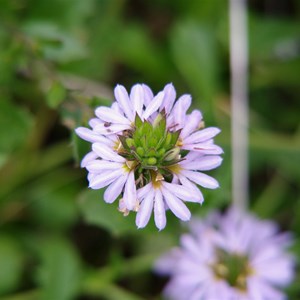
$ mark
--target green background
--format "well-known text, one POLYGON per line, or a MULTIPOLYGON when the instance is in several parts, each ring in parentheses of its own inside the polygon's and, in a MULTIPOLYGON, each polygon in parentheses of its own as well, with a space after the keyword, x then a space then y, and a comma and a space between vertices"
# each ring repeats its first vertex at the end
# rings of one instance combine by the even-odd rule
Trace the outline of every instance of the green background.
MULTIPOLYGON (((129 88, 137 82, 147 83, 156 94, 169 82, 173 82, 178 94, 189 93, 193 96, 193 106, 203 112, 206 126, 217 126, 223 131, 215 140, 224 150, 222 167, 208 173, 218 179, 222 188, 214 191, 204 190, 205 201, 203 205, 189 204, 192 214, 202 216, 215 207, 222 209, 231 204, 230 93, 228 23, 228 2, 221 0, 160 1, 116 0, 0 0, 0 300, 34 300, 161 299, 161 292, 166 280, 155 275, 151 270, 153 262, 165 251, 177 244, 182 227, 176 217, 169 213, 167 227, 159 233, 152 219, 146 229, 136 230, 133 214, 125 218, 117 212, 117 204, 104 204, 101 191, 92 191, 87 188, 86 171, 79 168, 79 161, 91 146, 75 137, 73 129, 77 126, 86 125, 96 106, 110 103, 114 86, 119 83, 129 88)), ((300 61, 300 0, 294 0, 251 0, 248 8, 249 42, 250 175, 250 209, 259 216, 277 221, 282 229, 292 231, 295 238, 294 252, 299 263, 300 253, 300 61)), ((300 299, 300 274, 298 269, 295 281, 287 290, 290 299, 300 299)))

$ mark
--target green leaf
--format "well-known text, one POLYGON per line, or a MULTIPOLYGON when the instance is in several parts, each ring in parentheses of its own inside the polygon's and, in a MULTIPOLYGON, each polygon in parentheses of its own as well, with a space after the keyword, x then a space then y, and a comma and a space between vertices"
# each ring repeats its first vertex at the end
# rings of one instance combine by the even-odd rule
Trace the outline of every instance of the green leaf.
POLYGON ((30 208, 33 213, 32 219, 36 220, 40 224, 42 224, 47 227, 58 229, 63 229, 69 227, 76 219, 78 213, 75 201, 74 200, 79 191, 79 187, 76 183, 81 176, 82 173, 78 170, 77 171, 71 170, 60 169, 53 171, 44 176, 42 176, 27 188, 30 189, 29 196, 31 203, 30 208))
POLYGON ((181 9, 182 10, 187 12, 189 17, 192 17, 198 20, 201 20, 216 26, 222 17, 226 16, 228 9, 228 1, 223 1, 215 0, 205 1, 191 0, 185 3, 182 2, 181 5, 182 5, 181 9))
POLYGON ((62 103, 66 96, 66 91, 65 89, 60 82, 54 81, 48 92, 46 96, 46 98, 48 105, 52 108, 56 108, 62 103))
POLYGON ((135 213, 130 213, 128 217, 124 217, 122 213, 118 211, 117 205, 116 203, 112 204, 105 203, 103 199, 103 195, 104 191, 103 190, 86 190, 80 195, 79 200, 80 208, 83 214, 84 220, 90 224, 97 225, 106 229, 112 233, 116 235, 120 235, 126 232, 135 231, 137 230, 135 224, 134 217, 135 213))
POLYGON ((266 218, 270 218, 275 216, 283 202, 286 200, 285 195, 287 191, 288 186, 286 182, 279 175, 275 175, 269 183, 265 183, 266 187, 261 194, 256 200, 254 205, 252 209, 255 213, 261 217, 266 218))
POLYGON ((81 275, 79 259, 73 248, 67 241, 56 238, 48 238, 43 242, 42 242, 40 247, 42 263, 37 273, 37 278, 42 290, 41 293, 41 300, 69 300, 75 299, 79 289, 81 280, 81 275))
POLYGON ((165 57, 164 53, 161 51, 150 37, 148 33, 146 28, 141 24, 132 24, 125 27, 121 27, 119 30, 119 36, 115 39, 117 42, 114 47, 114 49, 120 57, 125 64, 138 71, 154 78, 159 79, 164 81, 171 76, 169 69, 170 67, 168 57, 165 57), (122 47, 118 47, 121 43, 122 47))
POLYGON ((24 26, 24 30, 27 35, 33 39, 36 44, 37 49, 41 50, 45 58, 55 61, 64 63, 72 61, 72 60, 81 59, 85 57, 87 53, 87 49, 85 48, 84 43, 71 32, 66 32, 56 24, 54 23, 42 21, 30 21, 24 26))
POLYGON ((254 60, 260 60, 277 58, 288 59, 290 55, 292 57, 297 56, 297 42, 299 38, 299 21, 290 20, 286 19, 260 17, 252 15, 249 19, 249 38, 250 58, 254 60))
POLYGON ((23 254, 19 246, 13 239, 8 236, 1 235, 0 238, 0 294, 3 294, 12 291, 16 289, 19 283, 22 274, 23 268, 23 263, 24 259, 23 254))
POLYGON ((171 46, 174 62, 182 75, 190 86, 194 93, 203 99, 202 104, 203 109, 207 114, 209 110, 209 103, 216 94, 218 83, 217 70, 218 72, 218 60, 216 39, 211 28, 194 22, 182 22, 175 27, 171 37, 171 46))
POLYGON ((256 88, 261 87, 276 87, 281 86, 299 88, 299 69, 300 65, 299 52, 299 21, 285 19, 260 17, 252 15, 249 19, 249 50, 252 75, 250 78, 252 86, 256 88))
POLYGON ((105 288, 102 293, 105 297, 106 300, 113 300, 117 299, 128 300, 141 300, 145 299, 127 290, 116 285, 111 284, 107 284, 105 288))
POLYGON ((93 13, 95 0, 88 0, 84 1, 78 0, 56 0, 48 1, 30 0, 30 9, 28 9, 27 16, 28 19, 32 19, 45 20, 58 23, 65 28, 74 29, 72 28, 77 27, 82 26, 82 23, 93 13))
POLYGON ((135 115, 135 119, 134 123, 136 127, 137 128, 138 128, 142 127, 143 123, 143 122, 138 114, 135 115))
POLYGON ((29 134, 33 124, 32 116, 26 111, 10 102, 9 100, 1 99, 0 104, 0 155, 4 158, 4 154, 12 151, 21 146, 25 141, 29 134))
POLYGON ((285 60, 281 60, 275 59, 271 61, 261 62, 254 65, 253 71, 253 75, 250 83, 252 87, 257 89, 260 88, 265 87, 267 88, 271 86, 272 88, 280 86, 284 86, 286 88, 291 88, 295 89, 295 91, 299 90, 300 63, 300 59, 298 56, 297 58, 285 60))
POLYGON ((0 168, 3 166, 8 158, 8 155, 3 153, 0 153, 0 168))

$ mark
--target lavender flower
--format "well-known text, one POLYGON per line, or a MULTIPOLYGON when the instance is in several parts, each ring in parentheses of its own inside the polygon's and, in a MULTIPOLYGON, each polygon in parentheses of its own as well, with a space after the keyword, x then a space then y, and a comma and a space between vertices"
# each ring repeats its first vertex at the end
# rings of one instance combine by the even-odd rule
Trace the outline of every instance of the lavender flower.
POLYGON ((222 149, 214 143, 213 138, 221 131, 215 127, 203 129, 202 114, 196 109, 190 114, 186 114, 191 104, 191 96, 183 95, 176 101, 176 93, 172 84, 168 84, 163 91, 154 96, 150 88, 143 84, 137 84, 131 89, 130 96, 124 87, 118 85, 115 89, 115 96, 116 100, 111 107, 98 107, 95 112, 97 118, 92 118, 89 122, 90 128, 80 127, 75 130, 78 136, 87 141, 92 143, 92 151, 85 156, 81 164, 89 173, 88 178, 90 188, 99 189, 108 186, 104 194, 104 200, 110 204, 119 198, 119 210, 126 215, 131 211, 137 211, 136 223, 139 228, 146 227, 154 208, 154 217, 156 225, 160 230, 164 228, 166 224, 165 210, 169 209, 181 220, 186 221, 190 219, 190 213, 183 201, 203 203, 203 196, 197 185, 212 189, 218 188, 218 181, 202 172, 218 167, 222 160, 220 156, 222 149))
POLYGON ((279 234, 276 224, 272 222, 259 220, 253 216, 234 209, 230 209, 226 215, 211 214, 204 220, 192 220, 190 228, 191 232, 181 237, 181 246, 164 255, 156 264, 156 271, 165 275, 171 275, 171 279, 165 290, 166 299, 179 300, 215 300, 219 299, 226 300, 281 300, 286 298, 280 289, 288 285, 293 279, 294 258, 285 251, 292 241, 290 234, 279 234))

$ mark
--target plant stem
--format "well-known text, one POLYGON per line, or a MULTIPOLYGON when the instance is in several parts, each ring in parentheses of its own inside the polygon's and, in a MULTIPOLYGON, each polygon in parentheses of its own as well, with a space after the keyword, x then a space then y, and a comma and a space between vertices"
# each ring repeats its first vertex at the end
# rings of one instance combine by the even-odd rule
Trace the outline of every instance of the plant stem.
POLYGON ((237 207, 244 209, 248 206, 248 121, 248 40, 247 27, 246 4, 246 0, 230 0, 230 56, 231 78, 231 100, 232 122, 231 126, 232 130, 232 161, 233 183, 233 204, 237 207))

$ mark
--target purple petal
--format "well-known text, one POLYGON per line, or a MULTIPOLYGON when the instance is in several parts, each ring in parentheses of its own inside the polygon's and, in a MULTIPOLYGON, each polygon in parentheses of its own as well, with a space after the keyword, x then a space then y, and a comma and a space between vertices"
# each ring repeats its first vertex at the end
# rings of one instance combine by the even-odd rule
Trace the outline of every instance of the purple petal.
POLYGON ((193 144, 207 141, 207 140, 211 139, 217 135, 219 132, 220 134, 220 129, 215 127, 210 127, 198 131, 192 134, 188 137, 185 140, 185 144, 193 144))
POLYGON ((116 153, 110 148, 105 145, 98 143, 93 143, 92 146, 93 151, 97 154, 103 159, 112 161, 117 162, 125 162, 125 158, 121 156, 116 153))
POLYGON ((172 83, 170 83, 166 85, 164 89, 164 97, 163 101, 161 105, 161 109, 159 110, 165 109, 166 113, 169 114, 172 108, 176 98, 176 92, 172 83))
POLYGON ((91 119, 90 119, 88 123, 90 127, 94 128, 96 126, 105 123, 98 118, 93 118, 91 119))
POLYGON ((192 191, 182 185, 165 182, 162 183, 162 184, 169 192, 174 194, 178 198, 186 201, 197 202, 198 200, 197 196, 190 192, 192 191))
POLYGON ((165 228, 166 224, 166 219, 165 206, 163 200, 161 191, 158 189, 156 189, 155 192, 154 212, 154 218, 156 226, 159 230, 161 230, 165 228))
POLYGON ((76 134, 81 138, 89 142, 93 143, 98 142, 110 145, 112 144, 111 141, 95 132, 94 131, 84 127, 79 127, 75 129, 76 134))
POLYGON ((196 151, 190 151, 185 157, 185 161, 191 161, 198 160, 200 158, 205 156, 205 154, 200 153, 196 151))
POLYGON ((95 113, 99 119, 109 123, 114 123, 119 124, 130 125, 131 123, 128 119, 123 116, 116 111, 108 107, 101 106, 96 109, 95 113))
POLYGON ((284 255, 282 251, 278 246, 273 246, 277 249, 273 252, 277 251, 274 256, 270 258, 266 258, 266 260, 261 260, 260 264, 254 262, 251 264, 255 270, 257 275, 269 282, 275 285, 282 286, 288 285, 288 283, 292 280, 294 271, 292 265, 294 264, 293 259, 289 258, 285 255, 284 255))
POLYGON ((176 216, 180 219, 184 221, 188 221, 190 219, 191 215, 190 211, 188 209, 185 204, 174 195, 164 188, 161 189, 161 190, 165 200, 168 206, 174 214, 176 216))
POLYGON ((105 160, 94 160, 87 165, 86 168, 88 171, 93 173, 102 172, 105 170, 111 170, 122 169, 123 163, 113 162, 105 160))
POLYGON ((90 179, 89 183, 89 187, 93 189, 100 189, 106 186, 115 180, 120 176, 120 171, 118 170, 116 170, 112 172, 111 171, 105 172, 90 179))
POLYGON ((132 107, 130 102, 128 94, 125 88, 121 85, 117 85, 115 89, 114 90, 114 94, 116 99, 127 118, 132 121, 134 120, 134 116, 133 112, 131 108, 132 107))
POLYGON ((131 128, 130 125, 120 124, 110 124, 112 125, 106 124, 101 124, 96 126, 95 125, 94 131, 100 134, 107 135, 108 135, 120 133, 124 130, 130 129, 131 128))
POLYGON ((116 199, 121 193, 123 189, 125 183, 127 179, 128 173, 123 176, 121 176, 115 181, 111 183, 105 191, 104 194, 104 198, 105 202, 110 203, 114 202, 116 199))
POLYGON ((174 261, 178 261, 181 257, 181 253, 180 249, 176 248, 174 248, 169 251, 170 252, 165 253, 160 257, 158 259, 155 263, 154 266, 154 271, 160 275, 167 276, 165 275, 169 275, 175 271, 176 267, 176 266, 174 263, 174 261))
POLYGON ((146 109, 143 115, 143 118, 146 119, 151 116, 154 112, 158 110, 161 105, 162 102, 164 98, 164 92, 159 92, 153 99, 149 104, 146 109))
POLYGON ((191 96, 189 95, 182 95, 175 104, 173 110, 172 109, 172 114, 174 118, 174 122, 182 128, 186 117, 186 113, 191 104, 191 96))
POLYGON ((96 159, 97 157, 98 159, 98 155, 94 152, 92 151, 88 153, 83 157, 83 158, 81 162, 81 168, 85 168, 89 162, 90 162, 96 159))
POLYGON ((186 160, 181 162, 180 164, 182 167, 183 168, 189 170, 197 170, 204 171, 213 169, 221 165, 222 159, 220 156, 203 156, 205 157, 201 157, 197 160, 192 161, 186 160))
POLYGON ((128 176, 127 181, 125 185, 124 193, 123 198, 125 205, 128 210, 134 210, 135 206, 136 208, 137 200, 136 186, 135 183, 134 173, 135 172, 131 171, 128 176))
POLYGON ((219 185, 217 181, 212 177, 202 173, 198 172, 183 170, 181 173, 189 179, 197 184, 210 189, 215 189, 219 187, 219 185))
POLYGON ((112 110, 117 112, 118 114, 123 115, 124 113, 120 107, 118 103, 119 102, 113 102, 113 105, 112 103, 111 108, 112 110))
POLYGON ((152 100, 154 96, 152 91, 146 84, 142 84, 142 86, 144 90, 144 102, 145 106, 148 106, 149 104, 152 100))
POLYGON ((148 183, 148 184, 141 188, 137 190, 137 195, 139 199, 143 199, 146 195, 148 193, 149 193, 152 188, 153 188, 152 183, 148 183))
MULTIPOLYGON (((178 175, 180 180, 181 184, 190 190, 190 192, 194 194, 194 198, 198 199, 195 202, 203 203, 204 199, 203 195, 197 186, 185 177, 181 175, 178 175)), ((192 202, 192 200, 190 199, 187 201, 192 202)))
POLYGON ((144 228, 148 223, 150 219, 153 207, 153 200, 154 194, 153 190, 149 193, 148 193, 144 200, 142 202, 137 214, 136 219, 136 224, 138 228, 144 228))
POLYGON ((249 297, 245 299, 254 299, 263 300, 267 299, 278 300, 287 300, 287 299, 286 295, 274 287, 271 286, 268 282, 269 281, 265 281, 259 277, 255 276, 247 279, 248 291, 249 297))
POLYGON ((132 87, 130 95, 130 98, 133 103, 133 106, 135 110, 140 117, 142 116, 142 112, 144 103, 144 92, 143 87, 139 84, 137 84, 132 87))
POLYGON ((92 173, 88 173, 87 178, 90 183, 97 175, 97 174, 92 173))
POLYGON ((183 139, 189 135, 197 129, 198 129, 199 126, 202 119, 202 115, 200 111, 198 110, 194 110, 191 114, 187 116, 185 124, 182 130, 180 135, 183 139))
POLYGON ((198 152, 199 154, 203 154, 218 155, 223 153, 223 152, 222 148, 214 144, 210 143, 201 143, 197 144, 184 144, 182 147, 182 149, 187 150, 198 152))

